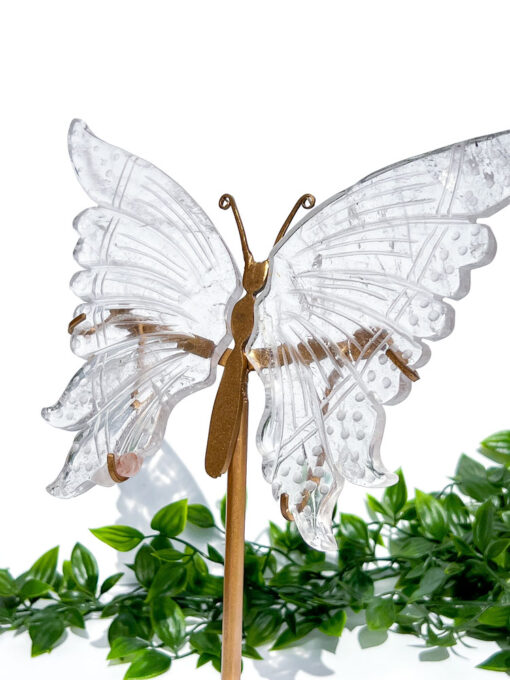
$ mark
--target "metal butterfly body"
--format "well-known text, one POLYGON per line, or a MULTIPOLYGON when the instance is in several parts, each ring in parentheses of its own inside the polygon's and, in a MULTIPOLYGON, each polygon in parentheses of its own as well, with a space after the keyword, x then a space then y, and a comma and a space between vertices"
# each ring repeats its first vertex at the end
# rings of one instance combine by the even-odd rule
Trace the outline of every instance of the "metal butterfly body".
POLYGON ((243 398, 248 368, 253 368, 265 384, 266 404, 257 435, 264 476, 311 546, 324 550, 336 549, 330 518, 345 480, 367 487, 392 485, 397 478, 382 465, 380 450, 385 418, 383 406, 404 399, 430 353, 425 341, 443 338, 453 329, 454 311, 444 298, 458 299, 469 291, 470 270, 490 262, 497 248, 490 229, 476 220, 494 213, 510 203, 510 131, 460 143, 393 165, 370 176, 311 210, 288 232, 289 218, 266 262, 254 263, 233 198, 224 195, 222 208, 233 208, 243 241, 245 272, 243 280, 229 251, 208 217, 182 188, 153 165, 96 138, 81 120, 72 122, 68 148, 80 182, 97 206, 84 211, 74 221, 80 236, 74 255, 83 269, 72 278, 72 289, 83 300, 70 327, 72 350, 86 360, 55 406, 43 410, 43 416, 53 425, 78 432, 63 469, 48 491, 59 497, 75 496, 98 484, 111 484, 135 473, 144 459, 159 449, 171 409, 181 398, 214 382, 219 360, 226 368, 215 402, 208 447, 208 471, 214 475, 225 472, 237 436, 239 399, 243 398), (235 347, 227 350, 234 335, 235 347))

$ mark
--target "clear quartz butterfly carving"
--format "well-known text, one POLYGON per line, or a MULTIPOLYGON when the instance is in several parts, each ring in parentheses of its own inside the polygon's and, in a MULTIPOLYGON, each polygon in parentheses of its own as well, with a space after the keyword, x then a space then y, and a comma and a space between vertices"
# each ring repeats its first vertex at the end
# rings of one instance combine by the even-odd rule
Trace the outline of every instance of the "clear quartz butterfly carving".
POLYGON ((293 228, 286 230, 299 207, 312 208, 314 197, 303 195, 288 218, 266 262, 254 263, 234 198, 224 194, 219 205, 234 212, 242 240, 246 271, 242 277, 227 247, 207 215, 181 187, 153 165, 97 138, 82 121, 73 121, 69 133, 69 152, 79 181, 96 205, 80 213, 73 224, 80 235, 74 254, 82 269, 72 278, 71 287, 82 300, 70 325, 72 350, 86 361, 54 406, 43 409, 43 417, 53 425, 77 432, 63 469, 48 491, 61 498, 76 496, 96 484, 109 485, 135 475, 144 459, 159 450, 172 407, 183 397, 214 382, 219 362, 225 365, 211 420, 206 467, 214 477, 226 471, 240 426, 240 405, 245 395, 248 370, 255 370, 265 386, 266 404, 257 435, 264 476, 287 517, 294 519, 306 543, 320 550, 337 549, 331 528, 333 510, 345 480, 366 487, 389 486, 397 479, 381 462, 380 449, 385 419, 384 406, 404 399, 431 351, 425 341, 443 338, 454 329, 454 309, 444 298, 459 299, 468 293, 471 269, 490 263, 497 248, 490 228, 478 221, 502 209, 510 200, 510 131, 466 141, 392 165, 371 175, 308 212, 293 228))

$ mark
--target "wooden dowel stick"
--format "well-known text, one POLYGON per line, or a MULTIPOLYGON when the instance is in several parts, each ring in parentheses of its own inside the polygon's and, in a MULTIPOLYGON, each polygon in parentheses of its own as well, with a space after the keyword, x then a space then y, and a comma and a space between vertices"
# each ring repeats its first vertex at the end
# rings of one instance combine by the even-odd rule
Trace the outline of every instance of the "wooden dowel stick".
POLYGON ((247 434, 248 422, 248 400, 244 398, 241 424, 236 446, 228 472, 226 514, 226 539, 224 583, 222 652, 222 680, 239 680, 241 673, 242 634, 243 616, 244 556, 246 493, 247 434))

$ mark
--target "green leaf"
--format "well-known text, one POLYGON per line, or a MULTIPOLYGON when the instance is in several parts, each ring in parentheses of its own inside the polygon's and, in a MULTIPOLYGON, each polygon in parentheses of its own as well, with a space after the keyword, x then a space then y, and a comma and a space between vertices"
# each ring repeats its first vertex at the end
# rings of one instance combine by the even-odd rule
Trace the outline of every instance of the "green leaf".
POLYGON ((199 668, 204 665, 208 663, 214 661, 212 660, 217 658, 215 656, 205 653, 203 654, 199 654, 196 666, 196 668, 199 668))
POLYGON ((195 632, 190 637, 190 644, 192 648, 196 650, 201 654, 207 654, 219 658, 221 657, 221 645, 219 636, 216 634, 204 632, 195 632))
POLYGON ((40 597, 46 594, 51 590, 52 586, 49 584, 44 582, 37 579, 29 579, 24 583, 19 592, 19 597, 23 600, 31 599, 35 598, 40 597))
POLYGON ((210 510, 205 506, 201 504, 192 504, 188 506, 188 521, 196 526, 203 528, 210 528, 215 526, 214 518, 210 510))
POLYGON ((345 574, 344 579, 345 584, 346 584, 355 600, 362 602, 369 600, 373 597, 374 589, 374 585, 373 580, 370 575, 365 572, 362 568, 357 568, 345 574))
POLYGON ((294 585, 298 582, 301 571, 300 565, 292 564, 288 564, 280 569, 270 580, 269 584, 274 587, 278 587, 294 585))
POLYGON ((226 493, 221 500, 220 503, 220 519, 223 527, 225 527, 226 523, 226 493))
POLYGON ((481 624, 493 627, 509 629, 510 623, 510 605, 506 605, 500 606, 496 605, 488 608, 478 617, 478 620, 481 624))
POLYGON ((100 591, 101 596, 112 589, 116 584, 123 576, 123 572, 119 572, 110 576, 106 579, 104 581, 101 586, 100 591))
POLYGON ((398 624, 404 624, 409 623, 413 624, 419 621, 422 622, 426 620, 428 614, 427 610, 425 606, 411 603, 406 605, 403 609, 398 612, 396 620, 398 624))
POLYGON ((397 470, 398 478, 398 483, 386 488, 383 495, 383 505, 389 507, 395 516, 397 515, 404 506, 407 500, 407 489, 404 477, 401 469, 397 470))
POLYGON ((186 557, 185 553, 184 553, 173 548, 164 548, 164 549, 152 552, 152 555, 161 560, 167 562, 172 562, 179 561, 186 557))
POLYGON ((137 581, 146 587, 150 587, 159 567, 158 560, 153 555, 153 550, 151 547, 144 545, 137 551, 134 562, 134 570, 137 581))
POLYGON ((327 618, 319 625, 319 630, 327 635, 331 636, 340 637, 343 631, 346 621, 346 614, 345 610, 338 610, 335 614, 331 615, 326 614, 327 618))
POLYGON ((436 567, 432 567, 426 571, 421 579, 417 589, 412 594, 408 601, 414 601, 423 597, 431 594, 437 590, 441 586, 445 583, 447 576, 442 568, 436 567))
POLYGON ((112 646, 115 639, 124 637, 131 638, 137 636, 138 630, 137 621, 131 612, 127 611, 121 611, 113 620, 108 631, 108 639, 111 646, 112 646))
POLYGON ((376 597, 368 603, 366 610, 366 621, 367 625, 370 630, 385 630, 389 629, 396 619, 396 613, 395 606, 392 600, 388 598, 376 597))
POLYGON ((285 548, 285 539, 286 533, 276 524, 270 521, 269 524, 269 536, 271 545, 277 547, 281 547, 285 548))
POLYGON ((462 492, 478 501, 483 502, 489 497, 498 493, 498 488, 489 482, 487 476, 487 472, 484 466, 464 454, 460 458, 456 471, 455 478, 458 482, 462 492))
POLYGON ((310 633, 314 629, 316 624, 312 621, 304 620, 297 622, 295 630, 288 628, 281 633, 271 648, 271 650, 278 650, 294 646, 297 642, 310 633))
POLYGON ((425 561, 421 561, 413 567, 408 571, 406 575, 406 579, 413 580, 422 577, 425 572, 427 568, 427 565, 425 561))
POLYGON ((72 550, 71 559, 71 567, 73 576, 77 584, 80 588, 93 595, 95 594, 98 582, 98 569, 96 560, 90 551, 80 543, 77 543, 72 550))
POLYGON ((187 518, 187 498, 179 501, 169 504, 157 512, 154 516, 151 523, 151 528, 170 538, 177 536, 184 530, 187 518))
POLYGON ((62 613, 64 619, 65 625, 80 629, 85 629, 85 622, 84 618, 82 614, 76 607, 70 607, 66 609, 62 613))
POLYGON ((150 546, 153 552, 156 551, 166 549, 172 547, 172 544, 169 538, 160 534, 158 534, 152 538, 150 542, 150 546))
POLYGON ((153 600, 151 606, 151 618, 154 630, 163 643, 176 652, 180 649, 185 641, 185 619, 182 611, 178 604, 169 596, 157 598, 153 600))
POLYGON ((475 550, 470 543, 468 543, 462 539, 456 536, 452 536, 452 543, 456 550, 459 556, 478 556, 475 550))
POLYGON ((123 552, 129 551, 136 547, 144 538, 143 534, 135 528, 122 525, 113 525, 95 529, 90 529, 91 533, 97 538, 117 550, 123 552))
POLYGON ((494 654, 476 667, 479 668, 495 671, 510 671, 510 649, 505 649, 501 651, 494 654))
POLYGON ((491 540, 486 550, 486 554, 489 559, 495 560, 502 553, 508 551, 510 547, 510 539, 498 539, 494 540, 491 540))
POLYGON ((360 518, 351 514, 341 513, 340 518, 340 525, 341 535, 352 541, 359 543, 366 544, 368 543, 368 531, 366 523, 360 518))
POLYGON ((58 616, 46 616, 28 625, 29 634, 32 641, 31 656, 35 657, 52 650, 57 644, 64 632, 65 628, 63 621, 58 616))
POLYGON ((488 458, 498 463, 506 466, 510 466, 510 430, 505 430, 492 435, 481 442, 479 452, 488 458))
POLYGON ((209 572, 206 563, 198 553, 194 553, 192 560, 193 564, 197 572, 202 576, 207 576, 209 572))
POLYGON ((183 591, 184 587, 186 586, 187 574, 186 568, 180 564, 175 562, 166 564, 160 567, 154 578, 147 595, 147 602, 151 602, 155 598, 163 594, 174 596, 183 591))
POLYGON ((125 680, 141 680, 155 677, 164 673, 170 668, 171 662, 171 658, 161 652, 152 649, 148 649, 140 652, 136 659, 132 662, 125 675, 125 680))
POLYGON ((77 584, 73 572, 71 562, 70 560, 64 560, 62 565, 63 575, 63 583, 66 588, 70 589, 74 589, 77 584))
POLYGON ((436 498, 417 489, 415 494, 416 502, 416 508, 419 520, 426 533, 435 539, 442 540, 447 533, 446 514, 441 504, 436 498))
POLYGON ((17 592, 17 588, 16 583, 14 579, 11 575, 8 570, 4 569, 0 569, 0 597, 7 597, 15 595, 17 592))
POLYGON ((430 553, 434 547, 434 543, 427 539, 420 537, 412 537, 410 538, 390 540, 390 552, 392 556, 396 556, 404 558, 419 558, 430 553))
POLYGON ((383 515, 387 519, 393 520, 393 519, 387 509, 383 506, 381 502, 371 495, 367 493, 366 499, 367 505, 369 509, 374 513, 383 515))
POLYGON ((141 649, 146 649, 149 645, 147 641, 137 637, 119 637, 113 640, 112 646, 107 658, 109 660, 119 659, 132 656, 133 654, 137 654, 141 649))
POLYGON ((470 515, 468 509, 460 497, 454 493, 449 493, 444 497, 443 506, 446 513, 448 523, 452 528, 452 525, 459 527, 469 524, 470 520, 470 515))
POLYGON ((478 508, 475 514, 475 519, 473 525, 473 542, 483 553, 492 539, 493 530, 494 528, 494 507, 490 499, 488 500, 478 508))
POLYGON ((57 546, 43 554, 30 568, 28 573, 33 578, 49 584, 53 584, 56 573, 59 551, 59 547, 57 546))
POLYGON ((255 648, 249 645, 245 644, 242 647, 242 656, 253 659, 258 660, 262 660, 263 658, 255 648))
POLYGON ((213 562, 220 564, 224 564, 224 559, 220 552, 215 548, 212 545, 208 544, 207 547, 207 552, 209 559, 213 562))
POLYGON ((268 608, 258 613, 251 622, 247 629, 246 637, 246 641, 248 645, 255 647, 259 646, 271 640, 279 629, 283 621, 281 613, 277 609, 268 608))

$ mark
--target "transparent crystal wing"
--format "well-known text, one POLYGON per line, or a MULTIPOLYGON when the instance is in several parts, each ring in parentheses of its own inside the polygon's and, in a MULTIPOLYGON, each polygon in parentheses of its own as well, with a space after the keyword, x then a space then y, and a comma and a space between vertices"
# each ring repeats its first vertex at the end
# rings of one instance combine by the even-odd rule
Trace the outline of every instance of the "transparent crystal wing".
POLYGON ((112 483, 106 467, 107 453, 113 453, 129 475, 143 459, 160 447, 170 410, 181 398, 213 382, 218 360, 231 339, 228 323, 232 307, 241 292, 240 277, 229 251, 206 214, 180 186, 151 164, 94 136, 82 121, 73 121, 69 133, 69 150, 79 181, 97 206, 83 211, 73 223, 80 236, 74 254, 82 269, 72 278, 71 287, 84 302, 75 311, 76 322, 70 343, 74 352, 86 360, 55 405, 43 410, 43 417, 53 425, 78 432, 60 475, 48 490, 56 496, 67 497, 84 492, 96 483, 112 483))
POLYGON ((454 310, 443 298, 459 299, 469 291, 470 269, 489 263, 497 250, 490 228, 475 221, 502 209, 510 200, 510 132, 506 132, 457 144, 395 165, 374 174, 322 204, 287 234, 271 253, 269 284, 256 303, 257 326, 250 341, 251 357, 266 388, 266 407, 258 432, 258 445, 263 456, 263 475, 272 484, 275 498, 287 493, 289 507, 305 540, 321 550, 337 547, 331 532, 331 514, 345 479, 361 486, 387 486, 396 480, 380 461, 380 446, 385 420, 383 404, 396 403, 408 395, 415 370, 430 358, 426 341, 444 338, 454 327, 454 310))

